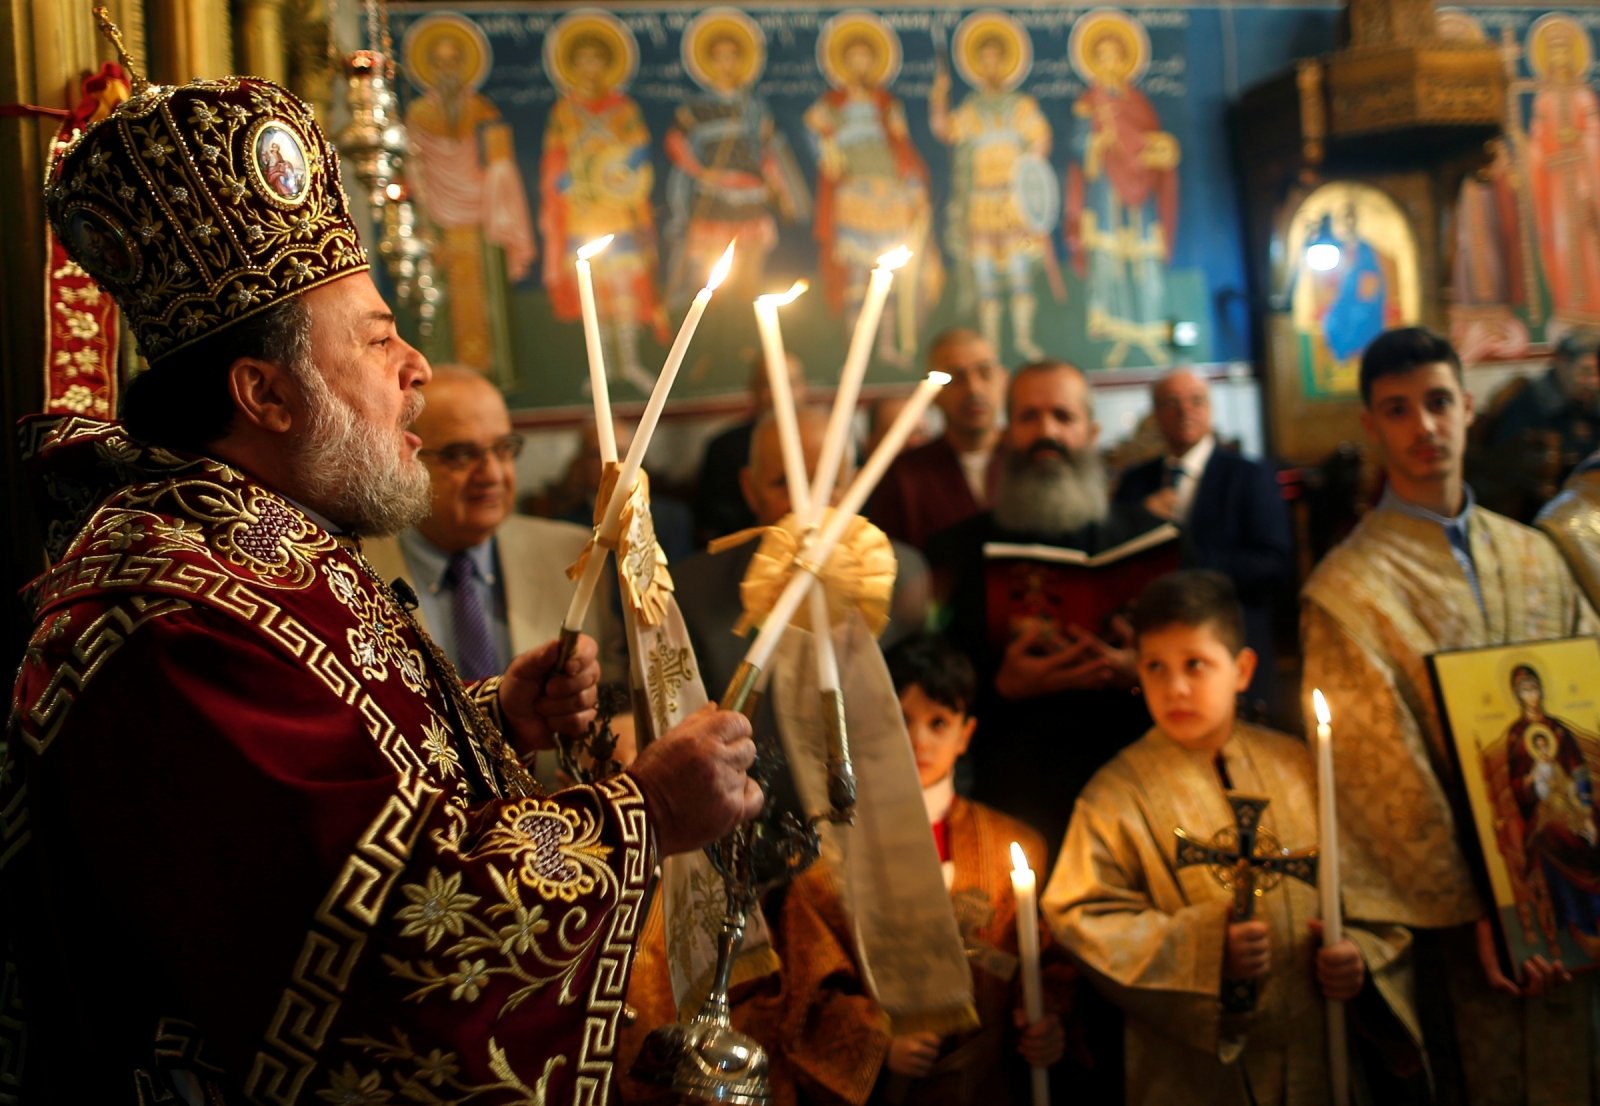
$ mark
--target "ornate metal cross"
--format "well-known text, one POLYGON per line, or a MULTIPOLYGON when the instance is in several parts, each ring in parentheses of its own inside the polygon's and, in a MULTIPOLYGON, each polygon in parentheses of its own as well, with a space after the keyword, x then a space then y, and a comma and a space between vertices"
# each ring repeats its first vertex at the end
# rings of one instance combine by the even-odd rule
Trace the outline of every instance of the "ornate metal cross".
MULTIPOLYGON (((1177 840, 1176 864, 1179 868, 1197 865, 1208 866, 1214 879, 1234 896, 1232 920, 1247 921, 1253 916, 1256 898, 1277 886, 1285 875, 1316 887, 1318 861, 1316 847, 1292 851, 1283 848, 1274 836, 1260 827, 1261 815, 1270 802, 1267 797, 1230 793, 1226 797, 1234 813, 1235 825, 1218 830, 1209 841, 1201 841, 1179 827, 1175 832, 1177 840)), ((1224 981, 1223 1006, 1231 1012, 1253 1008, 1256 995, 1255 981, 1224 981)))

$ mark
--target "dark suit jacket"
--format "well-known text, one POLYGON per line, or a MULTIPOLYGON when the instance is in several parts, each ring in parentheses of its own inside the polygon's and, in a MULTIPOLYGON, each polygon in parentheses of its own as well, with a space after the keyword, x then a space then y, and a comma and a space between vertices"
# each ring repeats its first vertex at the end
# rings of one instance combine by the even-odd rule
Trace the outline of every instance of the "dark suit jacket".
MULTIPOLYGON (((893 539, 926 551, 928 540, 934 535, 981 512, 983 508, 972 495, 956 451, 944 437, 901 454, 887 470, 869 504, 866 515, 893 539)), ((992 499, 1001 470, 1001 453, 998 447, 991 457, 986 481, 988 494, 992 499)))
POLYGON ((707 442, 699 474, 693 506, 695 529, 698 541, 703 542, 755 525, 755 518, 744 498, 738 474, 748 465, 755 424, 751 419, 722 431, 707 442))
MULTIPOLYGON (((1274 601, 1292 577, 1293 549, 1290 520, 1272 468, 1218 445, 1200 478, 1183 531, 1183 555, 1185 566, 1215 570, 1231 578, 1238 590, 1245 615, 1247 642, 1261 657, 1249 694, 1275 707, 1275 655, 1272 645, 1272 613, 1274 601)), ((1165 475, 1164 458, 1157 458, 1126 471, 1113 495, 1117 502, 1138 503, 1162 487, 1165 475)))

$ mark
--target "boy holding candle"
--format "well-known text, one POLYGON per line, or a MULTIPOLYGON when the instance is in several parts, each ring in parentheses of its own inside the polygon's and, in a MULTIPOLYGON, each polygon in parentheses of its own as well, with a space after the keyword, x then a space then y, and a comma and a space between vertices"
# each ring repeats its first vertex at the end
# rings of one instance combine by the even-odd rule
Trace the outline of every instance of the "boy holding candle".
POLYGON ((1057 949, 1046 948, 1043 981, 1046 1013, 1030 1026, 1023 1010, 1015 895, 1011 879, 1011 842, 1018 842, 1035 872, 1045 856, 1041 835, 1017 820, 955 795, 953 770, 957 759, 967 750, 978 721, 970 712, 976 695, 976 676, 968 659, 942 638, 925 635, 908 639, 889 651, 886 658, 913 749, 925 804, 972 974, 980 1028, 961 1035, 906 1034, 892 1037, 875 1100, 935 1105, 985 1101, 997 1106, 1027 1102, 1028 1064, 1049 1067, 1064 1055, 1064 1035, 1058 1011, 1069 1008, 1074 972, 1057 949))
POLYGON ((1226 850, 1237 845, 1218 831, 1238 832, 1229 792, 1270 799, 1261 817, 1257 853, 1304 849, 1317 843, 1317 791, 1311 759, 1301 742, 1236 720, 1237 697, 1249 686, 1256 658, 1244 642, 1242 613, 1231 581, 1215 572, 1192 570, 1163 576, 1143 592, 1132 609, 1139 679, 1156 727, 1101 768, 1079 797, 1062 851, 1041 906, 1055 934, 1088 971, 1092 980, 1126 1015, 1127 1102, 1156 1104, 1323 1104, 1330 1101, 1324 1000, 1360 1000, 1357 1007, 1383 1037, 1418 1036, 1402 958, 1409 936, 1396 926, 1383 934, 1350 926, 1346 940, 1322 948, 1316 888, 1289 877, 1254 897, 1254 917, 1234 919, 1235 897, 1211 866, 1178 863, 1176 830, 1226 850), (1246 980, 1255 997, 1229 1001, 1246 980))

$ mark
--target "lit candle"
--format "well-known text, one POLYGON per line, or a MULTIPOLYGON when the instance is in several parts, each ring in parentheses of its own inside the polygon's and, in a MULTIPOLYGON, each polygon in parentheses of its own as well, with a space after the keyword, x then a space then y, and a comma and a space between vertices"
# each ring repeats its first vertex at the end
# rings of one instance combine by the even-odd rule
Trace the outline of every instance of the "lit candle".
MULTIPOLYGON (((1320 688, 1313 690, 1313 704, 1317 720, 1317 771, 1319 830, 1319 886, 1323 927, 1323 946, 1328 947, 1342 941, 1342 920, 1339 896, 1339 852, 1331 732, 1331 714, 1320 688)), ((1344 1003, 1330 1000, 1327 1004, 1327 1016, 1331 1087, 1334 1106, 1348 1106, 1349 1086, 1344 1003)))
MULTIPOLYGON (((1011 875, 1015 897, 1018 946, 1025 1015, 1030 1026, 1044 1017, 1041 983, 1036 884, 1036 878, 1019 843, 1013 841, 1010 846, 1013 863, 1011 875)), ((1047 1069, 1035 1067, 1031 1069, 1033 1106, 1049 1106, 1048 1074, 1047 1069)))
POLYGON ((870 277, 866 293, 842 370, 819 458, 817 473, 812 489, 814 503, 822 507, 830 501, 845 451, 849 446, 851 425, 860 390, 885 303, 893 281, 894 271, 910 259, 911 251, 903 246, 879 257, 870 277))
POLYGON ((618 456, 612 419, 590 260, 612 242, 614 235, 607 235, 586 244, 577 251, 578 287, 601 460, 604 464, 616 461, 618 456))
MULTIPOLYGON (((734 244, 730 244, 713 269, 706 285, 695 297, 671 348, 639 423, 598 529, 601 543, 613 543, 616 539, 622 509, 637 477, 646 451, 695 330, 714 292, 727 276, 733 262, 734 244)), ((576 633, 582 625, 606 559, 604 546, 598 543, 591 553, 576 587, 563 626, 563 633, 576 633)))
MULTIPOLYGON (((824 565, 844 531, 865 502, 938 391, 951 380, 949 374, 934 371, 918 386, 805 554, 808 561, 820 568, 824 565)), ((799 571, 792 575, 771 611, 764 620, 760 632, 745 656, 745 665, 758 671, 762 669, 816 577, 809 571, 799 571)))
POLYGON ((779 436, 791 506, 796 518, 804 523, 811 518, 809 479, 806 473, 787 366, 787 360, 778 317, 778 308, 791 303, 808 289, 806 281, 796 281, 786 293, 764 295, 757 298, 754 307, 772 399, 772 406, 779 436))

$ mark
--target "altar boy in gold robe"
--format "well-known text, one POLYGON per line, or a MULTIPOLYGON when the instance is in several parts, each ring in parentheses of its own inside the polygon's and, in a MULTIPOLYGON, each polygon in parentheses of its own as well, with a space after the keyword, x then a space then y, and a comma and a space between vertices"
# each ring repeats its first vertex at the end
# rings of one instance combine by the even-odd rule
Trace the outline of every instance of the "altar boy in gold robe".
POLYGON ((1404 956, 1408 936, 1397 928, 1381 933, 1350 924, 1345 941, 1322 948, 1316 887, 1288 878, 1258 897, 1250 920, 1233 918, 1235 896, 1208 866, 1178 863, 1176 830, 1204 840, 1236 825, 1229 791, 1268 798, 1258 831, 1290 851, 1317 845, 1317 794, 1310 756, 1301 741, 1236 721, 1236 703, 1254 675, 1255 655, 1244 643, 1243 617, 1232 582, 1215 572, 1192 570, 1165 575, 1147 588, 1132 608, 1139 679, 1156 727, 1105 765, 1079 796, 1065 842, 1041 904, 1045 918, 1098 987, 1126 1013, 1126 1102, 1154 1106, 1323 1106, 1330 1101, 1325 1000, 1357 1001, 1381 1033, 1416 1036, 1404 956))
POLYGON ((1383 500, 1317 568, 1301 594, 1305 691, 1320 687, 1332 710, 1344 901, 1350 915, 1407 926, 1415 932, 1418 992, 1431 998, 1424 1008, 1429 1059, 1442 1103, 1579 1105, 1599 1101, 1591 1067, 1593 1033, 1590 983, 1570 980, 1563 966, 1534 957, 1510 980, 1497 963, 1488 909, 1464 850, 1452 807, 1461 785, 1448 753, 1426 659, 1441 650, 1550 639, 1595 632, 1594 616, 1553 544, 1536 531, 1477 506, 1461 475, 1466 433, 1473 420, 1472 397, 1463 390, 1460 359, 1448 341, 1420 327, 1382 333, 1364 352, 1360 370, 1364 429, 1379 451, 1388 483, 1383 500))

